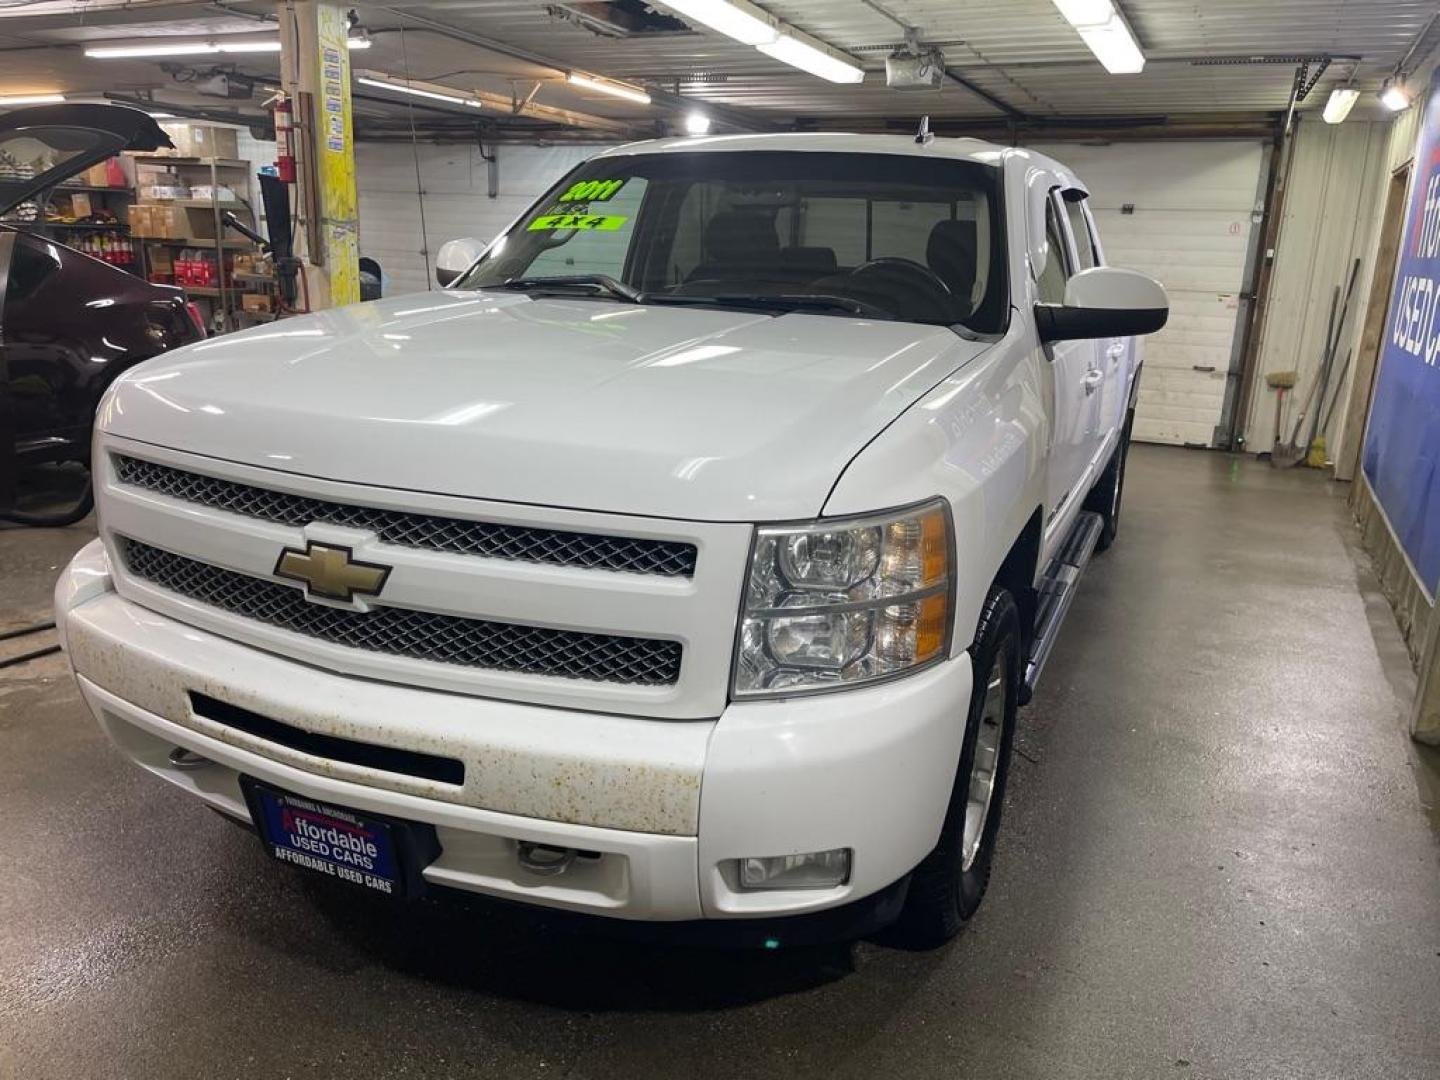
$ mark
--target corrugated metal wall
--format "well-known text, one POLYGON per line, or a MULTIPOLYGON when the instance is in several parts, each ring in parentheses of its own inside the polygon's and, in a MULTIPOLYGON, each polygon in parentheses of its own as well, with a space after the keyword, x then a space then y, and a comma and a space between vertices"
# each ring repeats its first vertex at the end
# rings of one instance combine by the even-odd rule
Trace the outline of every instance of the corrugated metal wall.
MULTIPOLYGON (((1259 453, 1273 446, 1275 392, 1266 385, 1266 373, 1294 370, 1301 374, 1297 386, 1286 397, 1281 423, 1282 437, 1288 440, 1319 369, 1334 288, 1344 286, 1355 257, 1363 260, 1338 349, 1329 392, 1332 396, 1347 352, 1358 344, 1373 261, 1393 124, 1353 120, 1336 126, 1309 119, 1302 121, 1294 139, 1272 277, 1261 329, 1261 342, 1246 431, 1246 448, 1259 453)), ((1330 423, 1327 443, 1332 457, 1342 442, 1347 388, 1354 370, 1353 359, 1330 423)))

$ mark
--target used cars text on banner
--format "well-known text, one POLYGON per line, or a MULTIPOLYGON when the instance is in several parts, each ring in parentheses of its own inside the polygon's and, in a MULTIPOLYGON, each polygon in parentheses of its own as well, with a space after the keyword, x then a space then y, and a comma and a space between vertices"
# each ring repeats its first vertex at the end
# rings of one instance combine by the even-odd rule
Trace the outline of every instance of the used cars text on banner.
POLYGON ((1400 258, 1395 278, 1361 467, 1400 542, 1432 597, 1440 581, 1440 96, 1440 75, 1431 85, 1421 125, 1400 258))

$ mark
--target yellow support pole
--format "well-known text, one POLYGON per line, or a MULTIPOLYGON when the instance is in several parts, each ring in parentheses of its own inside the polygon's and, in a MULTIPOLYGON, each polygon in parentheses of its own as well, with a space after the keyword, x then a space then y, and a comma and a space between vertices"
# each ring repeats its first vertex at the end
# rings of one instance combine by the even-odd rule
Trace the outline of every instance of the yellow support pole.
POLYGON ((300 194, 296 236, 305 237, 306 274, 314 310, 359 302, 358 225, 346 8, 319 0, 290 0, 279 5, 282 36, 282 83, 295 105, 300 194))

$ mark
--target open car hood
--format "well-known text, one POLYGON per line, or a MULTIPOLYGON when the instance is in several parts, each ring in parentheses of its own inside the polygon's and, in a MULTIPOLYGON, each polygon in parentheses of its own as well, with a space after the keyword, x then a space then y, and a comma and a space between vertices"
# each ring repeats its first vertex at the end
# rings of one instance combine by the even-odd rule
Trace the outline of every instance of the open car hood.
POLYGON ((7 212, 39 193, 124 150, 147 152, 174 145, 151 116, 139 109, 121 105, 59 104, 17 109, 0 116, 0 215, 7 212), (16 175, 23 171, 34 175, 16 175))

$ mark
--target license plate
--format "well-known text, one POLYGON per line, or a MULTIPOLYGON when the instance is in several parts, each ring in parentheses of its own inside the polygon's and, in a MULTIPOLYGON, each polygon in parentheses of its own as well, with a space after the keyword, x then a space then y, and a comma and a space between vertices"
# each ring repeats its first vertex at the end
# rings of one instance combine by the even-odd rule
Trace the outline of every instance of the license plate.
POLYGON ((399 895, 406 891, 403 825, 251 783, 247 792, 255 821, 263 841, 275 859, 386 895, 399 895))

